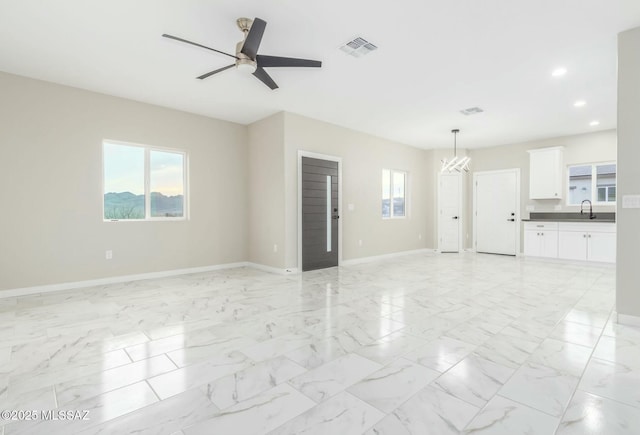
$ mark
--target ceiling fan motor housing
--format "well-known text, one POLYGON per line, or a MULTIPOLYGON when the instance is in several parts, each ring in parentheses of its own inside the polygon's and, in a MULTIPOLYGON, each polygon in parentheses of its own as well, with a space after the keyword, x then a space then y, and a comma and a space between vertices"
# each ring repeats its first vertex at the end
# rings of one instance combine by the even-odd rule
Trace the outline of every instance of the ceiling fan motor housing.
POLYGON ((253 60, 243 53, 241 51, 244 44, 244 39, 236 44, 236 54, 237 58, 236 63, 236 69, 244 71, 251 73, 255 72, 257 68, 257 61, 253 60))
POLYGON ((251 26, 253 22, 253 19, 242 17, 237 19, 236 23, 240 30, 246 35, 250 29, 251 26))

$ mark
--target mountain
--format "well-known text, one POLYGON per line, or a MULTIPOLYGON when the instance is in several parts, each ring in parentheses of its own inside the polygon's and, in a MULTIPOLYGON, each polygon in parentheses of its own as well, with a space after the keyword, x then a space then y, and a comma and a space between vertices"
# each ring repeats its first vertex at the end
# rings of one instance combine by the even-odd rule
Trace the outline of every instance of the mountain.
MULTIPOLYGON (((109 192, 104 195, 104 219, 145 219, 145 195, 136 195, 130 192, 109 192)), ((184 216, 184 202, 183 195, 170 196, 166 196, 159 192, 151 192, 150 200, 151 210, 151 217, 180 217, 184 216)))
POLYGON ((158 192, 151 192, 150 202, 151 208, 151 217, 180 217, 184 216, 183 195, 170 196, 166 196, 158 192))

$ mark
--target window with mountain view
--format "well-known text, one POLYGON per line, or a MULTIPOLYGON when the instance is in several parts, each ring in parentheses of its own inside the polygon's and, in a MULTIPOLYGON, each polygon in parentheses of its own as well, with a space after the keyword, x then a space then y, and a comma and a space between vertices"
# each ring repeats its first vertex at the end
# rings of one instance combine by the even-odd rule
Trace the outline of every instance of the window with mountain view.
POLYGON ((103 147, 104 219, 112 221, 117 220, 140 220, 181 219, 185 218, 185 153, 134 145, 127 145, 104 141, 103 147))

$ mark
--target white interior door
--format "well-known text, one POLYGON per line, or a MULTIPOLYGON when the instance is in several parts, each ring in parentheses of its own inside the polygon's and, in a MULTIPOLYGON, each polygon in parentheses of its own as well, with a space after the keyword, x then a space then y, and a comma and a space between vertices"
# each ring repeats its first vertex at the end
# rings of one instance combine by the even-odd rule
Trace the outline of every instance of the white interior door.
POLYGON ((509 255, 516 255, 519 235, 519 172, 514 170, 496 172, 476 173, 474 177, 475 217, 476 252, 509 255))
POLYGON ((462 175, 459 173, 451 174, 440 174, 438 198, 439 206, 439 218, 438 222, 439 234, 439 248, 441 252, 460 252, 462 216, 461 214, 462 192, 462 175))

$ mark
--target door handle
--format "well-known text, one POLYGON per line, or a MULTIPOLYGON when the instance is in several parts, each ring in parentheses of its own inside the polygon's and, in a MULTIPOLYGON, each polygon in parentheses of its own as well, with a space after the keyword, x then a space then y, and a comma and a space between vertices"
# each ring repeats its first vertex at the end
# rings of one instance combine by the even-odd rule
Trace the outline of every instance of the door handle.
POLYGON ((513 218, 509 219, 506 220, 509 221, 513 222, 516 220, 513 218))
POLYGON ((337 220, 340 218, 339 215, 336 215, 332 216, 332 219, 337 220))
POLYGON ((458 216, 454 216, 454 217, 451 218, 455 220, 459 219, 459 217, 458 216))

